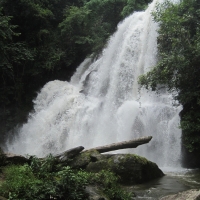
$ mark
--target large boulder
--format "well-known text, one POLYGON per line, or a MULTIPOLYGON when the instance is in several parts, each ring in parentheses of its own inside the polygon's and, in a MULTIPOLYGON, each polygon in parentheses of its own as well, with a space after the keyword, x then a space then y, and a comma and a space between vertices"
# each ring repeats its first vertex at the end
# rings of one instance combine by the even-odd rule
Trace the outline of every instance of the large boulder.
POLYGON ((152 162, 147 160, 146 158, 133 154, 101 154, 96 151, 86 151, 77 156, 74 160, 71 161, 70 166, 73 168, 80 168, 84 169, 89 172, 98 172, 102 170, 109 170, 113 172, 119 176, 120 178, 120 182, 123 184, 128 184, 126 185, 141 183, 160 177, 164 175, 162 171, 160 170, 156 164, 152 162))
POLYGON ((11 164, 23 164, 29 162, 29 159, 21 155, 11 154, 13 153, 7 153, 3 152, 3 151, 0 146, 0 166, 3 166, 11 164))
POLYGON ((6 153, 4 154, 5 156, 5 164, 7 165, 11 164, 18 165, 16 164, 22 165, 26 163, 29 163, 30 161, 29 159, 21 155, 18 155, 10 153, 6 153))

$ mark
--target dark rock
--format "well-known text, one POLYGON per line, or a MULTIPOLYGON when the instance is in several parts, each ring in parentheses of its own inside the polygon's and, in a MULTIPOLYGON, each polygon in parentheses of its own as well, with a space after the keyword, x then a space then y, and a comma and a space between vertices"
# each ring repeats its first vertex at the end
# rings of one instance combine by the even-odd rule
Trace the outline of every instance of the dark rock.
POLYGON ((100 154, 100 153, 95 150, 90 150, 92 151, 87 151, 83 152, 74 158, 69 164, 72 168, 79 169, 85 169, 90 162, 96 162, 102 159, 103 157, 104 156, 100 154))
POLYGON ((102 193, 99 189, 98 187, 92 186, 87 186, 86 189, 85 188, 87 195, 88 193, 89 199, 90 200, 108 200, 106 197, 101 194, 102 193))
POLYGON ((54 156, 56 158, 61 159, 59 160, 64 162, 69 160, 68 159, 74 158, 76 156, 85 148, 83 146, 79 146, 74 148, 73 148, 61 153, 54 156))
POLYGON ((0 200, 7 200, 7 199, 1 196, 0 195, 0 200))
POLYGON ((1 147, 0 148, 0 155, 3 154, 4 154, 4 153, 1 147))
POLYGON ((115 173, 120 176, 120 182, 123 184, 131 184, 142 183, 146 181, 152 180, 152 179, 160 177, 164 175, 163 173, 158 167, 155 163, 151 162, 144 158, 133 154, 116 154, 107 159, 102 159, 96 162, 90 162, 86 168, 87 171, 92 172, 97 172, 103 170, 101 169, 113 171, 115 173))
POLYGON ((6 165, 11 164, 16 164, 14 165, 19 164, 21 164, 19 165, 24 164, 30 162, 29 159, 21 155, 18 155, 10 153, 5 153, 5 163, 6 165))
POLYGON ((160 200, 187 200, 185 199, 190 200, 200 200, 200 190, 194 189, 190 189, 192 190, 188 190, 183 192, 178 193, 178 194, 166 196, 161 198, 160 200))
POLYGON ((0 148, 0 166, 6 165, 5 164, 5 155, 1 147, 0 148))
POLYGON ((7 153, 3 152, 3 151, 0 147, 0 166, 3 166, 11 164, 24 164, 29 162, 29 159, 21 155, 11 154, 13 153, 7 153))
POLYGON ((156 164, 150 161, 149 161, 145 158, 132 154, 101 154, 96 151, 86 151, 77 156, 69 165, 73 168, 79 169, 80 168, 84 169, 89 172, 98 172, 102 170, 109 170, 113 172, 118 175, 119 175, 120 179, 121 184, 129 184, 127 185, 141 183, 160 177, 164 175, 162 171, 160 170, 156 164))

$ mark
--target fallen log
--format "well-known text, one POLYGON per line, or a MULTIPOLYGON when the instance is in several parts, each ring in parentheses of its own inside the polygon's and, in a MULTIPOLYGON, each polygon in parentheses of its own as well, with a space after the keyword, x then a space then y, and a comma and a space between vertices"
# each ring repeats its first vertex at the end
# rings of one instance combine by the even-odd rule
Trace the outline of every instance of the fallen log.
POLYGON ((88 151, 95 150, 99 152, 99 153, 103 153, 111 151, 123 149, 130 148, 135 148, 140 145, 148 143, 152 138, 152 136, 147 136, 149 137, 142 137, 137 139, 115 143, 109 145, 101 146, 94 148, 86 150, 84 151, 88 151))
MULTIPOLYGON (((135 148, 140 145, 148 143, 152 138, 152 136, 147 136, 149 137, 142 137, 137 139, 115 143, 109 145, 101 146, 94 148, 86 150, 84 151, 88 151, 95 150, 99 152, 99 153, 103 153, 111 151, 129 148, 135 148)), ((62 162, 64 162, 68 160, 69 159, 76 157, 84 148, 83 146, 79 146, 74 148, 73 148, 63 152, 59 154, 57 154, 53 156, 62 162)), ((16 164, 29 162, 29 159, 21 155, 17 155, 9 153, 3 153, 3 150, 2 152, 0 155, 4 155, 3 156, 2 159, 4 159, 5 163, 9 163, 16 164)), ((40 158, 43 159, 45 158, 40 158)), ((1 162, 1 159, 0 160, 1 162)), ((0 157, 1 158, 1 156, 0 157)))

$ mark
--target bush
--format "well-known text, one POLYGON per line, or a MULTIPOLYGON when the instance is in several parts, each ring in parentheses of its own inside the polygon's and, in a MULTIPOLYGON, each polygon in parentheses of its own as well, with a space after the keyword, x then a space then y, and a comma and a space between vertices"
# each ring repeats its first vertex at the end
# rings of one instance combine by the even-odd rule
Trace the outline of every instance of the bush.
POLYGON ((90 183, 95 184, 101 186, 102 192, 111 200, 127 200, 131 199, 131 194, 123 190, 118 183, 119 177, 117 176, 112 172, 104 170, 103 170, 98 173, 93 174, 92 172, 90 175, 90 183))
POLYGON ((88 195, 85 190, 86 185, 95 184, 100 187, 103 193, 111 200, 130 200, 130 195, 123 191, 117 183, 118 179, 112 172, 104 171, 95 174, 86 172, 82 170, 74 170, 67 166, 62 166, 58 163, 56 159, 50 155, 44 159, 40 159, 32 156, 30 165, 26 164, 22 165, 15 165, 7 166, 3 168, 3 172, 5 176, 5 180, 0 187, 0 195, 4 196, 10 200, 46 200, 50 199, 65 200, 88 200, 88 195))
POLYGON ((87 198, 86 194, 84 190, 85 186, 87 182, 87 173, 80 171, 74 171, 68 167, 62 167, 61 171, 57 171, 55 159, 51 156, 49 156, 44 160, 33 157, 30 165, 26 164, 22 166, 12 165, 13 166, 8 166, 3 169, 3 172, 6 178, 4 182, 0 188, 0 194, 6 197, 10 200, 12 199, 17 200, 36 200, 34 199, 41 200, 53 199, 66 200, 86 200, 87 198))

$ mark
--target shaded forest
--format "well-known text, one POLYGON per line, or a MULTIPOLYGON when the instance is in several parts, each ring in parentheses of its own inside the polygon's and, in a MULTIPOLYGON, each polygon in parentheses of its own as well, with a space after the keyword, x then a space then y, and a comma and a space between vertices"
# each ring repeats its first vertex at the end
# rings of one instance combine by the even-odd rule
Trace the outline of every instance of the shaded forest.
POLYGON ((158 31, 159 35, 157 40, 158 42, 159 60, 156 66, 149 72, 145 75, 141 75, 139 82, 148 89, 150 89, 158 91, 164 87, 168 89, 173 95, 175 100, 183 106, 183 109, 180 114, 181 120, 180 127, 182 130, 182 134, 183 152, 186 154, 184 164, 185 166, 194 167, 200 166, 200 162, 199 158, 200 154, 200 4, 199 0, 184 0, 177 4, 173 4, 168 1, 158 5, 156 11, 153 13, 154 19, 158 23, 160 27, 158 31))

